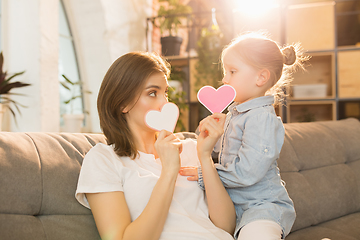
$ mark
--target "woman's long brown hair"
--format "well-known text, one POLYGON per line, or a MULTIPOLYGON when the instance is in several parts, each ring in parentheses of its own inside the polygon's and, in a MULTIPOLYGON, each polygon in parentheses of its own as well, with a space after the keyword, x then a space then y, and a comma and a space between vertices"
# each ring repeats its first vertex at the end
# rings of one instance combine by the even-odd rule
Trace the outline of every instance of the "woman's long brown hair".
POLYGON ((134 142, 134 138, 130 129, 123 111, 125 107, 135 104, 141 93, 147 79, 154 73, 163 73, 168 77, 170 72, 168 63, 159 56, 153 53, 141 52, 131 52, 120 57, 111 65, 102 82, 99 92, 97 102, 97 107, 100 121, 100 125, 109 145, 114 144, 116 154, 120 156, 127 156, 133 159, 137 156, 138 152, 134 142))

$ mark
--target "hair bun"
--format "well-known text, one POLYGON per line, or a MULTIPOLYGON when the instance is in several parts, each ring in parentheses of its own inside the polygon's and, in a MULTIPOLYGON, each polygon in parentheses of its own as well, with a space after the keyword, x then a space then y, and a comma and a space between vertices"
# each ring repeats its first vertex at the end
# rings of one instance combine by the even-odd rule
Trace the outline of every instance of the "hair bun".
POLYGON ((295 48, 293 46, 290 46, 286 47, 282 49, 283 59, 283 63, 286 65, 293 65, 295 63, 296 59, 296 55, 295 48))

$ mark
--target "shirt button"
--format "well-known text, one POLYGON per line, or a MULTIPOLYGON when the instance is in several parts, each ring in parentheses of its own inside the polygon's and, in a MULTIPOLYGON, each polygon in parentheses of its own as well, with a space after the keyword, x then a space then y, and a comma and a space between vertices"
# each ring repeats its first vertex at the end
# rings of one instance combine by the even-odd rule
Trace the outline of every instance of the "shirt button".
POLYGON ((266 154, 268 151, 268 149, 266 147, 264 151, 266 154))

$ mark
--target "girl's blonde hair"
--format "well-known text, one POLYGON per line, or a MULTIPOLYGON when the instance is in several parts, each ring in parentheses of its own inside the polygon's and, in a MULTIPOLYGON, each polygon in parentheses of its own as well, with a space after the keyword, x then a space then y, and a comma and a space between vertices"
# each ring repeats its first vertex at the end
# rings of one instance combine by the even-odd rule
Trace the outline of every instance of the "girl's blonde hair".
POLYGON ((240 35, 231 41, 231 43, 224 48, 221 57, 221 62, 223 63, 224 54, 230 47, 232 51, 236 51, 241 60, 258 70, 267 69, 270 71, 270 80, 271 86, 265 95, 275 95, 275 104, 280 104, 286 96, 286 89, 293 80, 292 75, 299 68, 304 69, 304 62, 308 60, 309 56, 304 56, 304 52, 299 43, 288 45, 282 48, 274 41, 269 38, 265 32, 248 32, 240 35))
POLYGON ((130 130, 127 120, 123 111, 126 107, 135 105, 143 89, 147 79, 154 73, 162 73, 167 77, 169 77, 170 72, 168 63, 156 54, 145 52, 131 52, 119 57, 111 66, 107 72, 102 82, 99 92, 97 102, 97 107, 100 121, 100 125, 109 145, 114 144, 116 154, 120 156, 127 156, 133 159, 137 156, 138 152, 134 140, 133 134, 130 130))

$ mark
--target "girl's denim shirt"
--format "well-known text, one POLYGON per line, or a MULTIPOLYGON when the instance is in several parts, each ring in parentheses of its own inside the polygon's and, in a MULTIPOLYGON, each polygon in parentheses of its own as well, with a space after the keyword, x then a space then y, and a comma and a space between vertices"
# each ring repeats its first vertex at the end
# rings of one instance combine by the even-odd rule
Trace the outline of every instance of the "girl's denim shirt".
MULTIPOLYGON (((257 220, 271 220, 280 224, 283 229, 283 238, 289 233, 295 220, 295 210, 293 204, 285 188, 285 184, 281 179, 277 163, 278 158, 284 141, 285 131, 281 119, 277 117, 273 106, 274 100, 273 95, 256 98, 241 104, 234 103, 227 108, 229 110, 224 127, 224 133, 213 151, 219 152, 219 164, 216 164, 217 171, 235 206, 237 217, 237 223, 235 233, 236 238, 241 228, 248 223, 257 220)), ((199 168, 199 185, 204 188, 203 183, 201 168, 199 168)))

